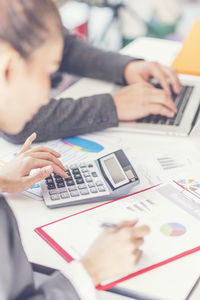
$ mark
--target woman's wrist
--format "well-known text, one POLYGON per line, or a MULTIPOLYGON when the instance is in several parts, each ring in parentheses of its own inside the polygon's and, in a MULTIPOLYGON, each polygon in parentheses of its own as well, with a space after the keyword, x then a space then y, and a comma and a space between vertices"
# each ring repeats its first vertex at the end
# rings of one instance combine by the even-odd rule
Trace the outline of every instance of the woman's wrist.
POLYGON ((95 287, 96 286, 99 284, 100 284, 101 280, 100 280, 98 272, 96 268, 96 264, 93 264, 90 259, 85 258, 84 257, 81 261, 82 264, 88 273, 91 278, 95 287))
POLYGON ((0 192, 6 192, 6 186, 8 183, 6 177, 5 179, 4 168, 0 168, 0 192))
POLYGON ((0 192, 3 192, 4 180, 3 176, 0 171, 0 192))

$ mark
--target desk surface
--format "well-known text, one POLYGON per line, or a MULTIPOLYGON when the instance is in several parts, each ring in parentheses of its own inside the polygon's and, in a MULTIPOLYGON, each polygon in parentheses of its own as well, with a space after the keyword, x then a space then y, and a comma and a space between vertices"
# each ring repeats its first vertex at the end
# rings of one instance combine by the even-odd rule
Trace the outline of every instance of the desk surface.
MULTIPOLYGON (((39 226, 44 224, 90 207, 95 206, 95 204, 91 205, 77 206, 52 210, 47 209, 43 203, 44 202, 28 199, 20 194, 15 196, 8 196, 9 202, 17 218, 19 225, 23 243, 29 259, 33 262, 46 265, 55 268, 62 269, 66 267, 66 262, 33 231, 35 227, 39 226)), ((200 271, 200 254, 195 254, 167 265, 163 267, 152 271, 120 284, 120 287, 130 289, 142 294, 151 296, 155 299, 172 300, 184 300, 188 294, 190 289, 199 275, 200 271)), ((149 60, 156 60, 163 64, 170 65, 177 52, 180 50, 181 45, 180 43, 147 38, 140 38, 130 45, 123 49, 123 53, 135 56, 139 56, 149 60)), ((199 139, 167 137, 123 133, 123 137, 133 148, 136 146, 141 149, 145 149, 146 145, 159 148, 160 146, 169 145, 169 143, 174 146, 177 144, 183 148, 187 145, 192 145, 192 147, 200 147, 199 139)), ((85 95, 90 95, 96 93, 112 92, 113 85, 95 80, 87 79, 82 79, 77 83, 62 94, 61 96, 71 96, 75 98, 85 95)), ((122 134, 117 128, 106 131, 120 137, 122 134)), ((198 81, 197 77, 192 78, 198 81)))

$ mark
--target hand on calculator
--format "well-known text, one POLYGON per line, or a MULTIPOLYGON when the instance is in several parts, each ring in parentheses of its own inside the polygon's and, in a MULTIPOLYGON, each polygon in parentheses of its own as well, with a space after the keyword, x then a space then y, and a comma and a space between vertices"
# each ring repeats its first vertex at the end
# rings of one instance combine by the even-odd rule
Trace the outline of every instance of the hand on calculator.
POLYGON ((65 168, 59 160, 60 154, 53 150, 49 148, 40 146, 32 148, 30 148, 37 135, 34 133, 27 139, 24 145, 19 153, 8 163, 0 169, 0 187, 1 191, 5 192, 12 193, 22 192, 30 188, 35 184, 49 176, 53 172, 55 172, 64 178, 68 177, 65 171, 65 168), (34 174, 30 175, 30 172, 34 169, 41 169, 34 174))
POLYGON ((70 160, 68 165, 65 165, 68 178, 62 178, 59 174, 54 173, 41 182, 41 188, 45 204, 50 208, 54 208, 64 206, 75 205, 95 202, 108 201, 120 198, 128 194, 135 185, 139 184, 139 179, 131 163, 122 148, 113 152, 100 157, 96 160, 78 162, 70 164, 70 160))

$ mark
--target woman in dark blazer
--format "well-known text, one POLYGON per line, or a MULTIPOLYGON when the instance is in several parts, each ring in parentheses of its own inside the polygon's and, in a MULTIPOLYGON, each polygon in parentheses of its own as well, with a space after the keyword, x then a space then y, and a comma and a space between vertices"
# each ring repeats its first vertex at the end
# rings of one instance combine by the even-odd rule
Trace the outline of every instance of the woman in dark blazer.
MULTIPOLYGON (((18 134, 23 128, 26 123, 31 121, 42 105, 47 105, 49 100, 50 80, 50 75, 56 71, 60 63, 64 46, 62 32, 62 27, 59 15, 55 6, 51 0, 0 0, 0 129, 8 134, 18 134)), ((40 300, 44 299, 65 300, 91 300, 95 299, 95 291, 94 287, 104 280, 132 272, 141 255, 140 247, 143 243, 143 237, 150 230, 145 226, 136 226, 137 221, 120 223, 117 231, 105 230, 86 255, 79 261, 66 265, 66 269, 55 273, 45 282, 38 287, 35 286, 32 270, 22 246, 17 224, 14 216, 6 201, 5 195, 1 194, 0 201, 0 300, 40 300)), ((30 148, 32 141, 37 137, 34 133, 25 143, 20 153, 8 164, 0 170, 0 191, 16 192, 23 191, 34 183, 48 176, 54 171, 66 177, 63 166, 58 159, 60 154, 50 149, 43 147, 30 148), (34 175, 30 175, 30 171, 36 168, 41 169, 34 175)))

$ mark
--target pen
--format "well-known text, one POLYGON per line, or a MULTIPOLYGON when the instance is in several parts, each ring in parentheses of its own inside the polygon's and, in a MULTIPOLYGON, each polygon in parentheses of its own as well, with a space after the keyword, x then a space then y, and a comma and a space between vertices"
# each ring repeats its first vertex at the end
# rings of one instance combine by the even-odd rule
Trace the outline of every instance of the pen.
POLYGON ((117 224, 109 222, 104 222, 106 223, 102 223, 101 226, 102 227, 108 229, 114 229, 119 230, 120 228, 117 224))

